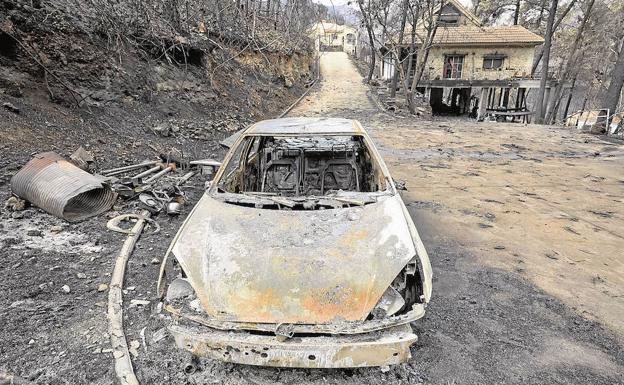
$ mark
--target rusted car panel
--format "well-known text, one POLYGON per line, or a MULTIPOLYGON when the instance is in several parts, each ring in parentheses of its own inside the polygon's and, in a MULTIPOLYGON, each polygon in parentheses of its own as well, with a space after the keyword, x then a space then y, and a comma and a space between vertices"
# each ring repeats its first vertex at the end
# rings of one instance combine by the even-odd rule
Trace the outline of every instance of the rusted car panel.
POLYGON ((416 252, 397 195, 380 198, 379 202, 364 206, 333 210, 299 211, 262 210, 225 203, 204 194, 173 248, 173 253, 190 280, 206 313, 212 318, 231 321, 275 323, 326 323, 340 321, 364 320, 389 285, 416 252))
POLYGON ((286 118, 265 120, 257 123, 248 128, 245 132, 246 135, 298 135, 302 136, 307 135, 324 135, 349 134, 361 134, 365 132, 360 123, 354 120, 342 118, 317 118, 294 117, 290 118, 286 118))
POLYGON ((348 321, 326 324, 287 324, 281 323, 277 324, 224 321, 213 319, 202 314, 192 313, 169 305, 165 305, 165 310, 178 318, 188 320, 200 325, 206 326, 212 329, 225 330, 240 330, 257 331, 275 334, 277 336, 287 336, 291 335, 315 333, 320 334, 333 334, 348 335, 369 333, 397 326, 408 324, 417 320, 423 317, 425 313, 425 306, 422 304, 414 304, 410 310, 403 314, 365 321, 348 321))
POLYGON ((246 364, 291 367, 346 367, 379 366, 405 362, 409 357, 409 346, 417 340, 408 324, 422 317, 431 296, 431 266, 424 246, 383 160, 366 132, 357 121, 343 119, 292 118, 257 123, 238 135, 211 185, 179 230, 162 264, 158 292, 163 294, 161 282, 165 275, 175 277, 175 272, 167 268, 167 255, 174 255, 181 272, 177 285, 187 285, 189 296, 164 304, 175 320, 171 329, 179 346, 197 355, 246 364))
POLYGON ((246 332, 227 332, 203 328, 174 325, 169 328, 175 339, 177 346, 194 354, 224 361, 252 365, 307 368, 348 368, 391 365, 406 362, 410 357, 410 346, 418 339, 408 324, 384 330, 371 335, 301 337, 279 341, 275 337, 253 334, 246 332))

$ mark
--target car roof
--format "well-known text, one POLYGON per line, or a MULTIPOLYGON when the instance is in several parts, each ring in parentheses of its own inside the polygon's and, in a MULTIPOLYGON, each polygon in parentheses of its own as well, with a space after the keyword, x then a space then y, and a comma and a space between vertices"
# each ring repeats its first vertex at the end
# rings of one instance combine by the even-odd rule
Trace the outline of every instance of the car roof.
POLYGON ((287 135, 322 134, 332 135, 341 134, 364 134, 360 124, 356 120, 340 118, 312 117, 294 117, 288 118, 273 119, 261 121, 249 127, 243 134, 260 135, 270 135, 289 134, 287 135))

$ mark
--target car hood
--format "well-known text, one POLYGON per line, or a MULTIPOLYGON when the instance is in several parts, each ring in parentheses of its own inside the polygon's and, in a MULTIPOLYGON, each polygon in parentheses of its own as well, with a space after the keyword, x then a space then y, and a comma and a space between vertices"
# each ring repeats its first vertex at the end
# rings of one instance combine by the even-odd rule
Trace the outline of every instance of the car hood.
POLYGON ((410 233, 411 220, 405 217, 406 211, 399 195, 380 197, 377 202, 357 207, 321 210, 283 210, 261 209, 226 203, 206 193, 190 214, 174 241, 172 252, 187 275, 206 313, 215 319, 244 322, 312 324, 364 320, 400 271, 416 254, 415 244, 410 233))

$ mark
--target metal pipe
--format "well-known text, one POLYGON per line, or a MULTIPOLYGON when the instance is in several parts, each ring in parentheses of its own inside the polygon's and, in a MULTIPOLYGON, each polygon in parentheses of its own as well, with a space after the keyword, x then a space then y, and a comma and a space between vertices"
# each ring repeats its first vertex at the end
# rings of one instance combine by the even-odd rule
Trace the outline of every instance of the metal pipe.
POLYGON ((133 180, 139 179, 151 174, 161 169, 161 165, 157 165, 132 177, 133 180))
POLYGON ((104 170, 100 173, 105 174, 111 174, 106 176, 115 175, 116 175, 123 172, 133 170, 144 167, 160 163, 157 161, 148 161, 150 162, 145 162, 138 164, 120 167, 106 170, 104 170))
POLYGON ((149 178, 144 181, 144 183, 148 184, 156 180, 164 175, 169 172, 173 170, 173 166, 168 166, 159 172, 155 174, 149 178))
POLYGON ((197 173, 195 171, 191 171, 189 172, 180 178, 176 184, 177 186, 181 185, 185 183, 192 177, 197 173))
POLYGON ((190 165, 198 165, 207 166, 220 167, 222 163, 211 159, 204 159, 202 160, 194 160, 189 162, 190 165))
POLYGON ((11 178, 11 186, 13 193, 39 207, 53 215, 71 222, 76 222, 107 211, 114 203, 117 197, 116 193, 112 191, 105 178, 87 173, 61 157, 57 154, 50 152, 36 155, 16 174, 11 178))

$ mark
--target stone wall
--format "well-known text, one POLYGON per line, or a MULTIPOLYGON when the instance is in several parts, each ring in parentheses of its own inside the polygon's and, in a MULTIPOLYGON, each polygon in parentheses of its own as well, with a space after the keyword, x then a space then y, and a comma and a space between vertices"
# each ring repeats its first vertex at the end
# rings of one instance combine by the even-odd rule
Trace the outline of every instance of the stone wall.
POLYGON ((526 77, 530 76, 535 49, 534 47, 508 47, 501 46, 497 47, 433 47, 430 52, 429 56, 427 69, 423 75, 424 80, 428 80, 440 79, 443 77, 443 70, 445 55, 465 55, 464 59, 461 79, 470 80, 494 80, 505 79, 513 77, 526 77), (505 56, 502 69, 483 69, 483 62, 484 56, 493 54, 505 56))

